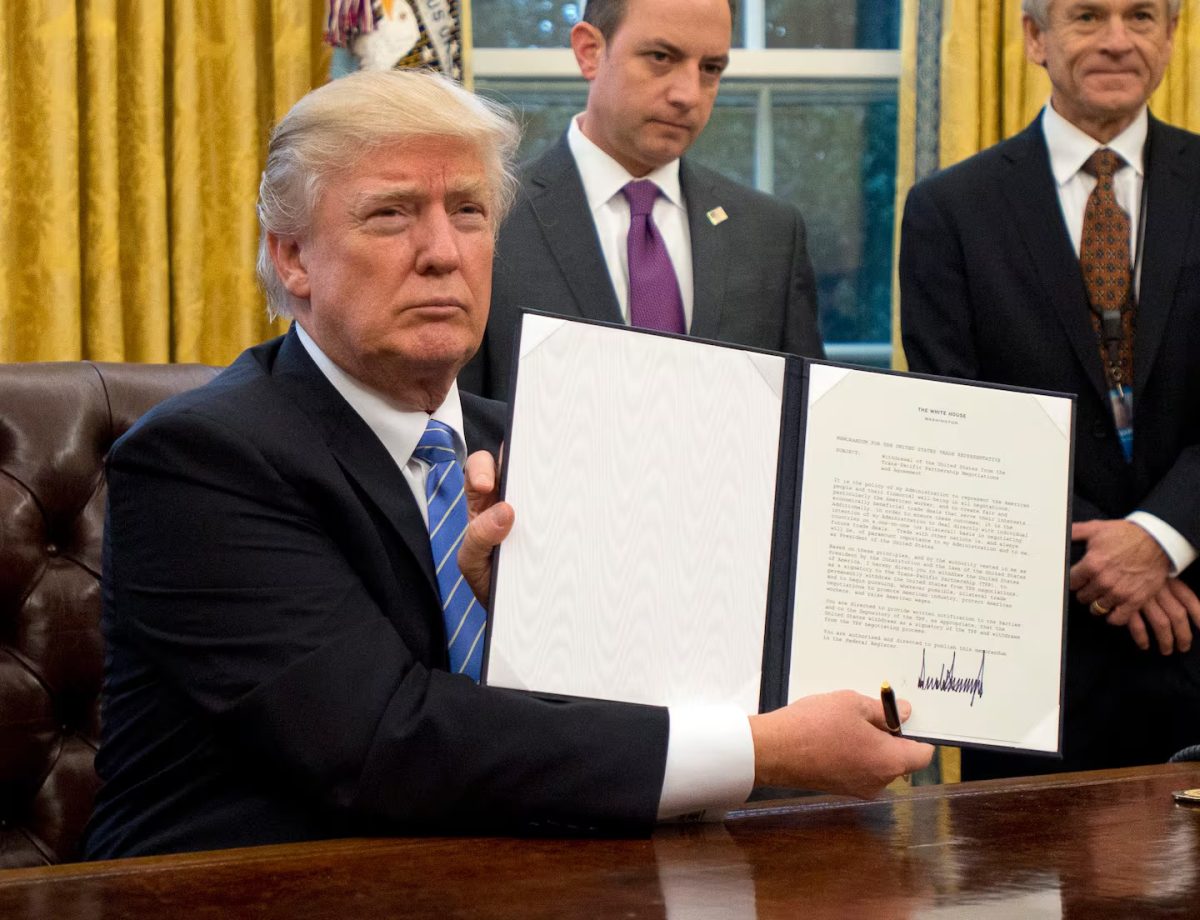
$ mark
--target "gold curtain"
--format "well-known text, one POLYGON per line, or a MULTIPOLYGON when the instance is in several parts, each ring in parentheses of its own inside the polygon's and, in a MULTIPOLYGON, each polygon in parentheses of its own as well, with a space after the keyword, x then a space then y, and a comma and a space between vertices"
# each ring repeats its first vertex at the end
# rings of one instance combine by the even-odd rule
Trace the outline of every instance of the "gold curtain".
POLYGON ((7 126, 0 149, 0 360, 230 361, 242 348, 283 328, 269 323, 254 278, 257 225, 253 206, 269 128, 302 94, 327 79, 328 53, 321 43, 325 0, 24 0, 0 5, 0 123, 7 126))
MULTIPOLYGON (((908 188, 930 170, 951 165, 1023 129, 1036 115, 1049 97, 1050 85, 1043 69, 1025 61, 1020 0, 904 0, 901 44, 896 225, 896 253, 899 247, 899 223, 908 188)), ((1162 84, 1151 100, 1151 110, 1162 120, 1200 133, 1200 15, 1185 2, 1175 37, 1173 59, 1162 84)), ((893 310, 894 366, 906 367, 900 345, 898 309, 893 310)), ((898 306, 898 284, 892 301, 898 306)))

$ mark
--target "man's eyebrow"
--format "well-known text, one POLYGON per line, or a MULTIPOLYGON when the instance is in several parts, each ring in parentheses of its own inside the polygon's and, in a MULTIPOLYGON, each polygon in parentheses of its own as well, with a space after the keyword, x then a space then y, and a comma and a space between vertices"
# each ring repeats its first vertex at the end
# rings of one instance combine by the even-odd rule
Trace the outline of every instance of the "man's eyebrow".
POLYGON ((425 196, 423 191, 418 185, 395 185, 375 190, 361 192, 354 196, 353 203, 356 208, 363 208, 381 204, 419 200, 425 196))
MULTIPOLYGON (((642 53, 657 51, 663 52, 677 58, 685 58, 689 56, 686 51, 668 40, 657 38, 652 38, 644 41, 639 50, 642 53)), ((717 55, 702 55, 701 60, 708 63, 719 63, 724 67, 729 65, 729 53, 724 53, 717 55)))
MULTIPOLYGON (((352 207, 357 210, 366 210, 377 206, 390 204, 423 201, 429 197, 428 189, 422 184, 397 184, 378 189, 360 192, 353 199, 352 207)), ((445 191, 446 196, 458 198, 467 197, 487 197, 489 193, 489 184, 483 177, 452 177, 446 182, 445 191)))
POLYGON ((446 182, 446 194, 460 196, 487 196, 489 189, 489 183, 482 177, 465 176, 461 177, 453 177, 446 182))
POLYGON ((649 38, 644 41, 639 50, 643 52, 654 51, 661 51, 677 57, 686 57, 685 52, 678 46, 664 39, 654 38, 649 38))

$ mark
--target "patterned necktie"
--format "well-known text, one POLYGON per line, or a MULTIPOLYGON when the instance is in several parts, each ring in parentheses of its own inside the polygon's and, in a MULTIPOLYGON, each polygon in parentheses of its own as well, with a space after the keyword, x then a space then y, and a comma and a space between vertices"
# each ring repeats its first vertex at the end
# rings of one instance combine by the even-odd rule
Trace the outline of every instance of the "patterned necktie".
POLYGON ((1135 318, 1130 251, 1130 218, 1117 202, 1113 186, 1113 175, 1125 162, 1112 149, 1102 148, 1093 153, 1082 169, 1097 178, 1096 184, 1086 203, 1081 239, 1080 262, 1091 307, 1092 324, 1097 337, 1117 430, 1127 461, 1132 455, 1133 377, 1133 349, 1135 318))
POLYGON ((442 423, 431 419, 413 455, 430 466, 425 480, 430 540, 442 602, 451 672, 466 674, 478 682, 481 673, 482 645, 486 614, 459 570, 457 555, 468 521, 463 472, 457 458, 451 429, 442 423))
POLYGON ((625 185, 622 191, 630 206, 631 218, 627 241, 629 281, 630 326, 682 334, 685 330, 682 299, 676 275, 664 242, 652 218, 652 209, 661 190, 651 180, 636 180, 625 185))

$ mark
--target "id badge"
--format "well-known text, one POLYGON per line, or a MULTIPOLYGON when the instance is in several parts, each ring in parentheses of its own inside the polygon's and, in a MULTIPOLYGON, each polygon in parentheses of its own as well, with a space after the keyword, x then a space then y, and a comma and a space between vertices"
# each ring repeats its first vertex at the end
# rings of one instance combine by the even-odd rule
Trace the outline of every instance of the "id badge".
POLYGON ((1109 390, 1109 399, 1118 436, 1126 461, 1130 462, 1132 458, 1133 434, 1133 390, 1119 385, 1109 390))

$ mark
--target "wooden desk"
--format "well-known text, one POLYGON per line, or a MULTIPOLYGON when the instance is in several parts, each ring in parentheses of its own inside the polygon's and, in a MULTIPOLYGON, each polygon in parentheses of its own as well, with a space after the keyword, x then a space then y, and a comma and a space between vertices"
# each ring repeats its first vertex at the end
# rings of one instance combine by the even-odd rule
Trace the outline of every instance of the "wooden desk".
POLYGON ((663 827, 646 840, 444 839, 388 839, 336 841, 0 872, 0 917, 45 920, 120 918, 171 920, 218 917, 357 918, 397 917, 478 918, 782 918, 960 917, 987 918, 1200 916, 1200 809, 1174 805, 1170 792, 1200 786, 1200 763, 919 788, 865 803, 825 797, 747 807, 723 825, 663 827))

